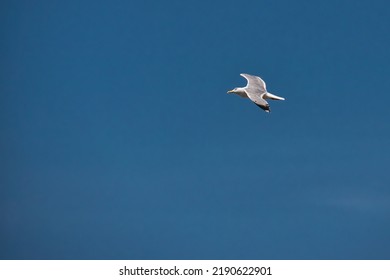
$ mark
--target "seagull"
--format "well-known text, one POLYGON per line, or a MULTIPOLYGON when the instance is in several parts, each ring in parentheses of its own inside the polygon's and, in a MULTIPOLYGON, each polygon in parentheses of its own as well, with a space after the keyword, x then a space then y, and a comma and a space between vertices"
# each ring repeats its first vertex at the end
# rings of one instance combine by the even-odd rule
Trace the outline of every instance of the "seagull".
POLYGON ((268 113, 270 112, 270 107, 268 103, 265 99, 280 100, 285 100, 285 98, 277 96, 268 92, 267 92, 265 83, 260 77, 252 75, 246 74, 239 74, 247 80, 247 85, 242 88, 234 88, 226 93, 233 93, 245 98, 249 98, 252 101, 263 110, 268 113))

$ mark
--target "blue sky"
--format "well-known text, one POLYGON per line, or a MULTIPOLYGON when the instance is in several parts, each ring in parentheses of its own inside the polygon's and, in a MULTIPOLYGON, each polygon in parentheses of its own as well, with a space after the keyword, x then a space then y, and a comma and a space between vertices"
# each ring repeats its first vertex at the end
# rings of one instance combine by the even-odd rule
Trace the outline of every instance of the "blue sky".
POLYGON ((390 117, 388 108, 390 100, 390 18, 388 1, 349 1, 345 0, 313 1, 115 1, 2 1, 0 11, 0 57, 0 152, 0 258, 5 259, 390 259, 390 117), (267 114, 248 100, 225 94, 227 90, 246 84, 240 73, 259 75, 266 81, 270 92, 285 97, 286 101, 270 101, 272 113, 267 114))

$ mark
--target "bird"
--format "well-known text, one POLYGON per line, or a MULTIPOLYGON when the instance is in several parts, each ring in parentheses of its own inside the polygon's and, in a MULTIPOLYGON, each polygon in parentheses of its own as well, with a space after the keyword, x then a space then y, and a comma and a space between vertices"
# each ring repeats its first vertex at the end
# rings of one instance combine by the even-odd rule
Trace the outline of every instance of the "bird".
POLYGON ((252 101, 259 107, 269 114, 270 110, 270 107, 266 99, 279 100, 285 100, 285 98, 267 92, 266 85, 264 81, 260 77, 248 74, 243 73, 239 75, 243 77, 247 80, 247 85, 242 88, 238 87, 228 91, 227 93, 233 93, 245 98, 249 98, 252 101))

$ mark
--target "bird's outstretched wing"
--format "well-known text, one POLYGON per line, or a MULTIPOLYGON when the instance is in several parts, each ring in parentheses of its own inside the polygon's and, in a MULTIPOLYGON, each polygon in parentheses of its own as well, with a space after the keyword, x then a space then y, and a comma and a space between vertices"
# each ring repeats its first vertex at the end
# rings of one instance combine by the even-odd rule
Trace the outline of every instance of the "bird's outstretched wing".
POLYGON ((247 84, 245 88, 251 89, 254 88, 261 91, 262 93, 265 92, 266 92, 266 85, 265 83, 260 77, 242 73, 243 74, 239 74, 247 80, 247 84))
POLYGON ((251 91, 250 89, 246 89, 246 92, 249 98, 258 106, 262 109, 267 112, 270 112, 270 107, 267 101, 262 98, 262 95, 264 94, 260 94, 252 92, 251 91))

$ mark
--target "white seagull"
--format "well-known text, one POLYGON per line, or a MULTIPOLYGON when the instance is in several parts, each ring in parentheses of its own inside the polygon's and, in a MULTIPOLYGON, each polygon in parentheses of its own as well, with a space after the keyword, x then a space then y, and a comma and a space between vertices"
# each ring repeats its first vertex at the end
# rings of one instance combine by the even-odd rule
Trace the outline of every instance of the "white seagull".
POLYGON ((285 100, 285 98, 277 96, 268 92, 267 92, 265 83, 260 77, 247 74, 239 74, 247 80, 247 85, 242 88, 234 88, 226 93, 233 93, 245 98, 249 98, 252 101, 258 106, 265 111, 269 113, 270 111, 270 107, 268 103, 265 99, 280 100, 285 100))

